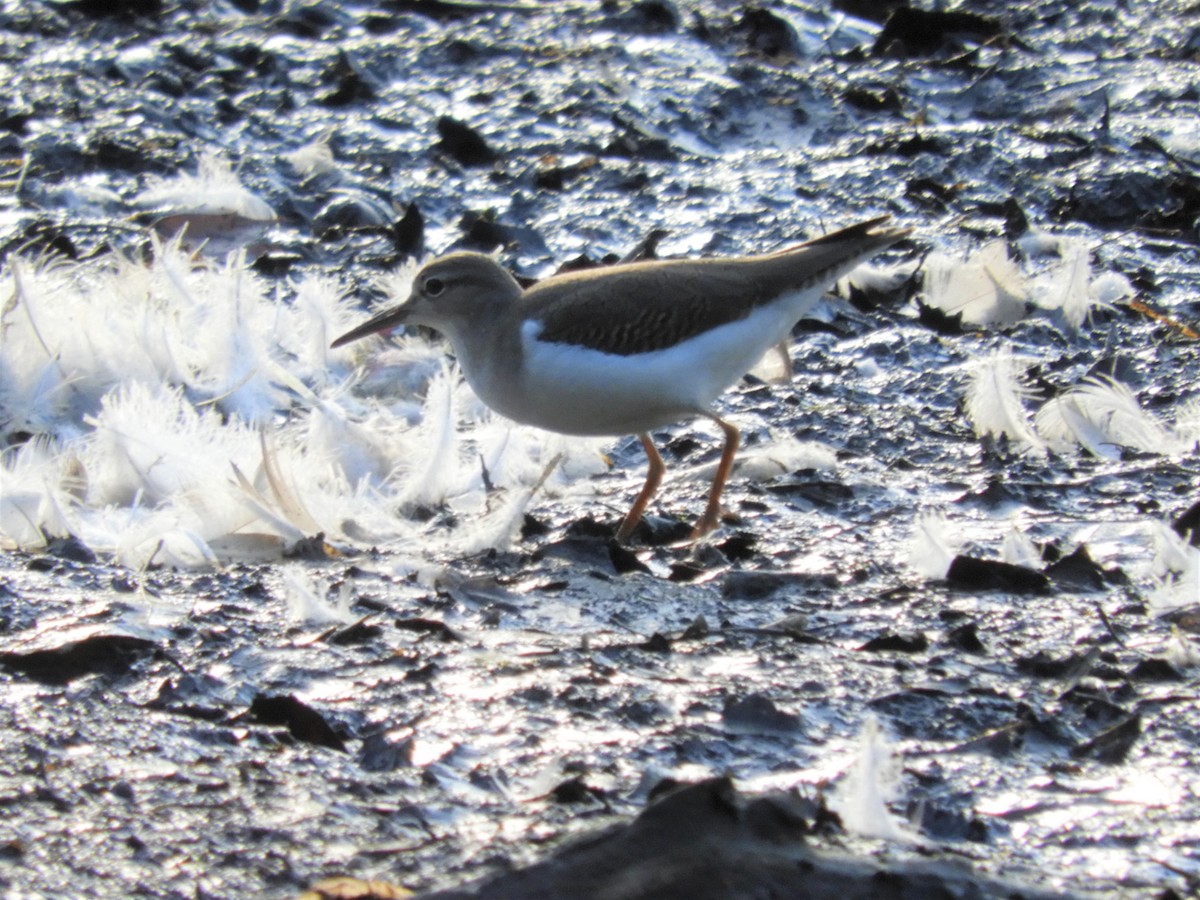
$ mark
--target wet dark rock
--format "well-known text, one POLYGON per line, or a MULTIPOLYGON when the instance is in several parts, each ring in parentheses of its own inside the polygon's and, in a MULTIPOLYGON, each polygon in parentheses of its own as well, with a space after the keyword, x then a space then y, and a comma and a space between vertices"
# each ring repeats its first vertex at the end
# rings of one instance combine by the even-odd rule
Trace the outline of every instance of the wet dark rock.
MULTIPOLYGON (((488 0, 386 0, 383 7, 398 13, 415 13, 439 21, 447 21, 471 18, 495 11, 497 4, 488 0)), ((512 8, 520 9, 519 5, 512 8)))
POLYGON ((736 532, 718 544, 717 548, 725 558, 732 562, 744 562, 752 559, 756 556, 759 539, 753 532, 736 532))
POLYGON ((321 714, 292 695, 267 695, 259 694, 253 700, 249 709, 250 716, 265 725, 286 725, 292 737, 300 741, 343 752, 347 749, 343 740, 321 714))
POLYGON ((424 218, 417 204, 414 202, 407 205, 403 214, 392 226, 391 233, 397 260, 421 256, 425 251, 424 236, 424 218))
POLYGON ((495 220, 490 214, 471 211, 465 214, 459 222, 464 234, 464 244, 485 253, 501 248, 512 249, 520 248, 524 253, 536 255, 545 250, 544 241, 534 228, 509 225, 495 220))
POLYGON ((1025 745, 1026 736, 1030 729, 1030 723, 1022 716, 1016 721, 1004 725, 956 746, 954 752, 986 753, 998 759, 1002 759, 1022 749, 1025 745))
POLYGON ((761 600, 782 591, 804 593, 816 590, 820 591, 836 588, 839 583, 835 575, 825 573, 732 570, 721 578, 721 591, 723 596, 729 599, 748 600, 761 600))
POLYGON ((612 26, 626 32, 636 32, 656 34, 672 32, 678 29, 681 23, 680 14, 676 5, 668 0, 639 0, 629 3, 606 0, 602 7, 611 17, 610 21, 612 26))
POLYGON ((215 704, 219 701, 220 683, 191 675, 184 675, 174 679, 167 679, 160 685, 157 695, 145 705, 149 709, 166 710, 176 715, 180 715, 206 722, 224 722, 231 718, 229 711, 215 704))
POLYGON ((678 583, 693 583, 707 579, 711 573, 711 569, 689 562, 674 562, 670 566, 669 580, 678 583))
POLYGON ((710 632, 708 621, 702 616, 697 616, 688 626, 680 636, 680 641, 697 640, 704 639, 710 632))
POLYGON ((993 590, 1027 594, 1043 594, 1050 588, 1050 581, 1045 574, 1022 566, 991 560, 959 555, 952 562, 946 577, 948 583, 955 588, 980 591, 993 590))
POLYGON ((341 646, 351 646, 369 643, 380 638, 383 633, 383 628, 377 625, 371 624, 364 621, 360 621, 336 631, 327 638, 330 643, 341 646))
POLYGON ((287 274, 290 270, 303 260, 302 255, 295 253, 272 251, 268 251, 256 257, 252 264, 253 269, 267 276, 276 277, 287 274))
POLYGON ((868 112, 877 112, 900 113, 903 109, 903 99, 899 92, 890 87, 872 89, 861 86, 854 86, 847 89, 843 95, 846 102, 858 109, 868 112))
POLYGON ((1031 657, 1017 657, 1015 664, 1018 671, 1040 678, 1052 678, 1068 680, 1077 680, 1085 675, 1093 668, 1097 655, 1094 650, 1083 653, 1055 656, 1045 651, 1040 650, 1031 657))
POLYGON ((832 0, 831 8, 855 17, 882 25, 896 8, 907 5, 906 0, 832 0))
POLYGON ((921 324, 938 334, 950 336, 962 335, 965 331, 961 313, 949 314, 940 309, 918 301, 919 320, 921 324))
POLYGON ((441 116, 435 124, 439 137, 438 148, 460 164, 466 166, 483 166, 490 165, 496 161, 497 155, 480 133, 470 126, 449 116, 441 116))
POLYGON ((159 649, 154 641, 121 634, 96 634, 83 639, 44 649, 37 649, 25 652, 15 651, 0 653, 0 665, 46 684, 63 685, 87 675, 98 674, 113 676, 126 674, 139 660, 159 649))
POLYGON ((572 182, 597 165, 599 161, 594 157, 587 157, 577 163, 565 165, 556 162, 546 165, 540 165, 537 169, 534 176, 534 185, 540 189, 554 191, 562 191, 572 182))
POLYGON ((969 622, 961 625, 948 632, 945 639, 945 643, 972 654, 985 654, 989 651, 978 636, 978 625, 974 622, 969 622))
POLYGON ((727 698, 725 702, 722 717, 727 729, 738 734, 783 734, 799 731, 803 724, 798 715, 780 710, 769 697, 759 693, 753 693, 741 698, 727 698))
POLYGON ((538 897, 607 897, 616 900, 686 897, 692 900, 723 900, 759 896, 790 900, 841 900, 847 897, 927 898, 937 896, 968 896, 985 900, 1019 895, 1034 900, 1060 896, 1023 885, 990 881, 941 859, 889 861, 887 867, 809 843, 814 829, 810 805, 788 793, 745 798, 724 778, 680 787, 660 798, 629 824, 615 826, 570 845, 544 861, 519 870, 488 878, 464 888, 422 895, 423 900, 464 900, 472 897, 499 900, 538 897))
POLYGON ((1099 171, 1071 181, 1068 193, 1057 202, 1053 211, 1058 218, 1090 223, 1100 227, 1141 227, 1190 231, 1200 214, 1200 181, 1172 174, 1155 171, 1123 169, 1119 172, 1099 171))
POLYGON ((756 6, 747 6, 737 23, 736 30, 740 32, 749 48, 766 56, 775 59, 796 58, 802 56, 802 49, 797 35, 791 24, 778 14, 764 7, 756 6))
POLYGON ((858 648, 866 652, 887 652, 916 653, 923 652, 929 648, 929 642, 927 637, 922 633, 910 634, 887 633, 871 639, 858 648))
POLYGON ((78 538, 72 535, 51 540, 46 547, 47 552, 59 558, 79 563, 90 564, 96 562, 97 555, 78 538))
POLYGON ((463 640, 462 636, 444 622, 437 620, 420 617, 409 617, 394 620, 393 624, 398 629, 432 635, 445 642, 459 642, 463 640))
POLYGON ((358 758, 360 766, 367 772, 390 772, 410 767, 412 763, 413 741, 411 737, 395 740, 380 731, 364 737, 358 758))
POLYGON ((1070 554, 1059 559, 1045 568, 1043 573, 1057 583, 1086 590, 1102 590, 1110 584, 1119 582, 1123 577, 1120 572, 1107 572, 1092 559, 1085 545, 1080 545, 1070 554))
POLYGON ((1142 733, 1141 716, 1135 714, 1089 739, 1080 743, 1071 749, 1071 756, 1075 758, 1085 758, 1111 764, 1123 762, 1142 733))
MULTIPOLYGON (((669 161, 677 158, 676 152, 668 138, 655 130, 647 123, 634 120, 620 113, 612 115, 613 122, 620 130, 607 145, 598 150, 598 155, 652 161, 669 161)), ((641 184, 631 184, 630 189, 635 190, 641 188, 641 184)))
POLYGON ((320 561, 335 558, 339 555, 335 549, 325 541, 325 533, 318 533, 309 537, 302 538, 284 550, 282 554, 284 558, 320 561))
MULTIPOLYGON (((39 218, 28 224, 19 241, 20 248, 26 253, 39 253, 74 260, 80 258, 81 254, 71 236, 63 229, 62 224, 39 218)), ((9 251, 16 249, 15 241, 0 250, 9 251)))
POLYGON ((1170 526, 1180 535, 1188 538, 1190 545, 1200 547, 1200 499, 1174 518, 1170 526))
POLYGON ((1130 679, 1135 681, 1152 682, 1176 682, 1185 680, 1185 676, 1173 665, 1165 659, 1159 658, 1150 658, 1138 662, 1129 673, 1130 679))
POLYGON ((603 790, 587 784, 582 777, 575 777, 560 783, 552 789, 549 796, 557 803, 564 804, 586 804, 598 801, 607 802, 606 794, 603 790))
POLYGON ((670 639, 657 631, 646 640, 642 647, 653 652, 664 653, 669 653, 672 649, 672 645, 670 639))
POLYGON ((319 102, 331 107, 341 107, 374 100, 377 92, 360 71, 351 58, 343 53, 339 53, 338 58, 322 75, 322 80, 332 88, 318 97, 319 102))
POLYGON ((979 41, 997 38, 1004 33, 1003 27, 998 19, 965 11, 928 10, 907 6, 897 6, 890 14, 872 49, 872 53, 902 56, 928 56, 945 49, 960 50, 962 40, 979 41))
POLYGON ((946 806, 936 802, 929 802, 923 799, 909 805, 908 814, 909 821, 914 821, 922 834, 939 841, 967 841, 980 843, 988 841, 989 836, 988 824, 978 816, 965 814, 962 810, 946 806))
POLYGON ((822 508, 832 508, 852 499, 854 495, 853 489, 841 482, 826 479, 812 478, 810 479, 792 479, 770 482, 764 486, 769 493, 803 500, 822 508))
POLYGON ((619 576, 636 572, 650 574, 650 570, 637 556, 634 552, 621 545, 614 540, 610 540, 607 545, 608 553, 613 569, 619 576))
POLYGON ((680 519, 669 518, 653 515, 645 515, 635 528, 632 537, 638 542, 647 546, 668 546, 678 544, 687 540, 691 533, 693 526, 687 522, 680 519))
POLYGON ((604 536, 570 536, 544 544, 537 548, 531 556, 535 562, 547 560, 562 560, 582 567, 600 571, 610 575, 617 574, 609 548, 609 542, 613 533, 613 528, 606 528, 604 536))
POLYGON ((155 17, 163 13, 163 0, 64 0, 63 6, 94 18, 110 18, 127 19, 155 17))

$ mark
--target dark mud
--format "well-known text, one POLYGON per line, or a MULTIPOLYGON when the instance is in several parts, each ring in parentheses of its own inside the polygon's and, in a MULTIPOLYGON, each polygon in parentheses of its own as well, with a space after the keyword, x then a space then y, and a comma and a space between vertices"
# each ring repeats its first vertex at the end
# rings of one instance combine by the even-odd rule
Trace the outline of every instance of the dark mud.
MULTIPOLYGON (((961 255, 987 238, 1017 240, 1028 226, 1086 240, 1094 271, 1124 274, 1137 292, 1074 331, 1037 309, 1000 332, 924 317, 904 287, 797 327, 792 384, 747 380, 724 399, 752 450, 792 437, 834 449, 832 466, 796 461, 775 475, 734 477, 726 500, 733 520, 706 545, 679 549, 674 536, 703 507, 704 478, 671 481, 630 549, 608 541, 645 464, 637 440, 620 441, 589 496, 536 496, 514 546, 470 555, 315 540, 262 563, 234 544, 210 572, 128 567, 64 534, 0 558, 0 886, 15 896, 286 897, 337 873, 441 891, 548 859, 564 842, 640 814, 664 777, 717 792, 690 846, 708 868, 650 860, 640 873, 738 875, 710 897, 794 889, 784 870, 816 866, 821 889, 872 897, 889 878, 935 878, 956 896, 997 895, 1010 880, 1047 894, 1164 897, 1194 893, 1200 876, 1196 591, 1158 553, 1153 535, 1200 500, 1196 446, 1022 455, 1004 439, 978 439, 963 409, 969 365, 1002 345, 1031 362, 1030 379, 1044 402, 1098 371, 1118 376, 1148 411, 1172 422, 1197 395, 1200 180, 1196 13, 1184 3, 965 3, 952 14, 906 13, 887 26, 845 14, 855 4, 393 2, 374 7, 246 1, 214 4, 41 2, 0 11, 0 151, 8 190, 0 201, 0 252, 76 265, 149 250, 148 228, 166 211, 136 209, 150 177, 195 171, 202 153, 220 150, 278 218, 245 246, 248 266, 289 300, 302 276, 329 275, 367 306, 376 276, 423 250, 492 249, 525 277, 623 257, 660 229, 659 255, 760 252, 885 211, 916 232, 891 258, 915 262, 932 249, 961 255), (899 765, 890 842, 846 835, 835 818, 868 714, 892 736, 899 765), (913 566, 908 546, 920 513, 943 510, 960 556, 932 578, 913 566), (321 623, 291 609, 296 565, 316 595, 349 602, 345 620, 321 623), (325 138, 337 168, 300 175, 283 155, 325 138), (1014 521, 1040 553, 1021 567, 996 565, 1014 521), (1164 576, 1184 582, 1172 615, 1161 615, 1164 576)), ((717 457, 715 436, 685 422, 660 436, 671 472, 690 472, 717 457)), ((434 547, 466 524, 451 505, 405 510, 434 547)), ((5 410, 4 439, 13 449, 52 429, 5 410)), ((548 895, 571 895, 596 874, 572 871, 570 850, 548 895)), ((520 880, 494 883, 495 896, 520 896, 520 880)), ((192 219, 223 235, 246 223, 192 219)))

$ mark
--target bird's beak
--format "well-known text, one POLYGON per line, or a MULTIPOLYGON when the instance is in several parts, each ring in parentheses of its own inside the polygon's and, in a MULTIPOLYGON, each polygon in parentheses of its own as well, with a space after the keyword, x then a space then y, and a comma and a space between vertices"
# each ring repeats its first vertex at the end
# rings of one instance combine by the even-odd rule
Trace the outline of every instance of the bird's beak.
POLYGON ((408 314, 407 305, 402 305, 383 312, 339 337, 331 343, 331 348, 337 348, 359 339, 378 332, 390 330, 404 324, 408 314))

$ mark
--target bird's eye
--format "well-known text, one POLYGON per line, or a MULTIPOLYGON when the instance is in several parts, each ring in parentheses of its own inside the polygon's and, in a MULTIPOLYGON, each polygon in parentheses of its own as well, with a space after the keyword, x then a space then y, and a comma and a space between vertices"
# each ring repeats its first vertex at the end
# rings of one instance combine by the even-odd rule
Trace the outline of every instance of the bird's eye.
POLYGON ((423 286, 423 290, 426 295, 432 297, 436 297, 442 294, 445 289, 445 283, 441 278, 431 277, 426 279, 423 286))

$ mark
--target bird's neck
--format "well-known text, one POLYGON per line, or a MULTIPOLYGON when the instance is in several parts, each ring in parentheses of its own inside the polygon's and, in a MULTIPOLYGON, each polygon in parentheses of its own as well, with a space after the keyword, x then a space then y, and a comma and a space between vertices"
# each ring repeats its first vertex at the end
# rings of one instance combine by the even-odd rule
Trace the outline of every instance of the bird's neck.
POLYGON ((490 406, 503 412, 503 399, 512 388, 519 375, 523 354, 518 323, 512 316, 490 316, 448 326, 443 330, 450 342, 465 377, 474 392, 490 406))

